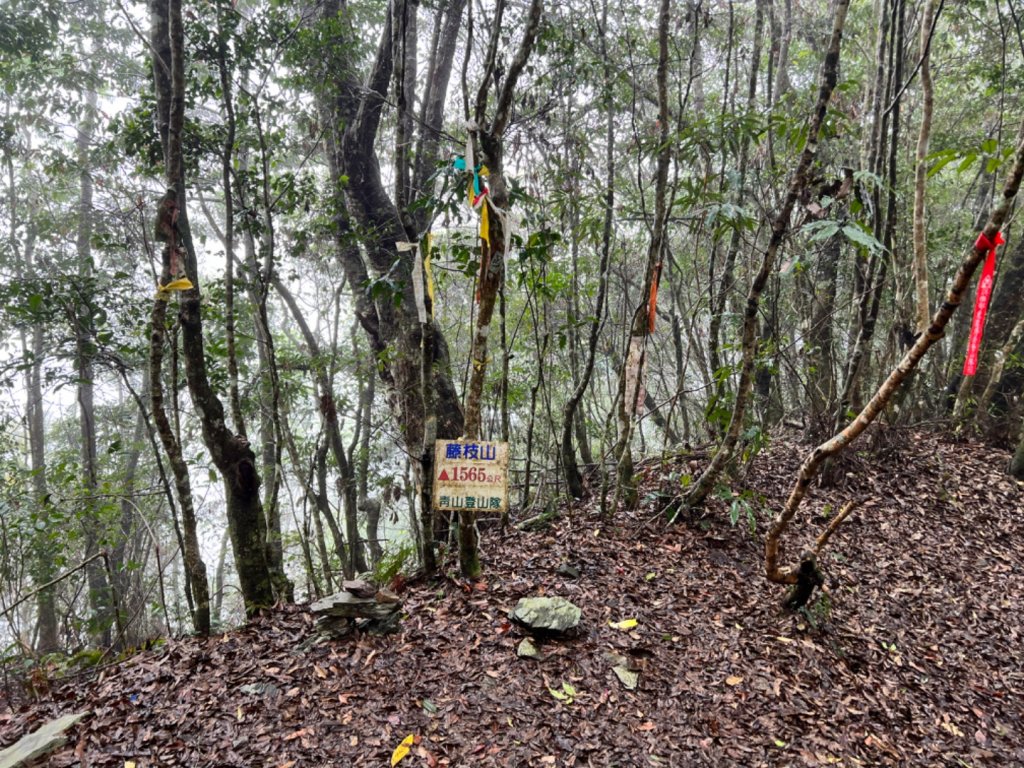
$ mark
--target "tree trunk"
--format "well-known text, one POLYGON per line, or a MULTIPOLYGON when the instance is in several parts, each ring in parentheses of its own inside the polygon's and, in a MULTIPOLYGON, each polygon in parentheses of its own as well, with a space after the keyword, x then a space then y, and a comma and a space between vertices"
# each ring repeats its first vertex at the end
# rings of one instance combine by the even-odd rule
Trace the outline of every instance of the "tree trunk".
POLYGON ((657 76, 659 138, 655 178, 654 209, 640 301, 632 315, 627 353, 620 368, 617 403, 618 436, 613 452, 617 470, 616 496, 622 498, 627 508, 633 509, 638 503, 638 488, 635 476, 630 443, 637 407, 642 401, 643 382, 647 342, 654 329, 656 296, 664 255, 668 213, 671 208, 668 198, 668 174, 672 151, 669 139, 668 76, 670 0, 660 0, 658 20, 658 53, 657 76))
MULTIPOLYGON (((151 0, 151 42, 154 58, 154 72, 158 122, 164 154, 165 171, 168 186, 176 191, 180 242, 173 236, 164 251, 162 283, 167 284, 171 277, 172 247, 183 246, 186 276, 194 286, 183 292, 180 315, 187 380, 192 400, 199 414, 204 442, 223 479, 229 529, 246 612, 250 615, 274 602, 274 593, 265 550, 267 528, 259 493, 260 479, 253 452, 245 438, 230 431, 226 425, 223 405, 211 387, 206 370, 197 261, 188 223, 183 172, 182 135, 184 124, 184 41, 180 0, 151 0)), ((162 291, 155 303, 164 305, 169 297, 162 291)))
POLYGON ((914 274, 916 293, 916 333, 924 333, 930 321, 927 259, 927 245, 925 213, 925 198, 927 174, 927 160, 934 100, 930 68, 930 53, 931 31, 935 13, 934 0, 926 0, 921 20, 920 43, 920 75, 923 101, 921 122, 916 153, 913 220, 914 274))
MULTIPOLYGON (((313 80, 326 86, 316 94, 323 124, 333 195, 334 236, 337 254, 353 293, 355 313, 379 362, 379 374, 386 387, 389 406, 401 430, 407 452, 420 459, 414 464, 422 499, 428 504, 422 509, 422 519, 430 519, 433 443, 426 447, 424 438, 456 438, 463 434, 463 415, 453 383, 447 344, 434 319, 420 325, 412 279, 415 251, 398 250, 398 242, 419 242, 430 221, 422 210, 410 217, 398 208, 385 192, 374 146, 393 62, 392 14, 388 12, 373 68, 365 83, 357 80, 346 54, 356 36, 350 17, 341 13, 339 0, 326 0, 321 6, 325 43, 321 51, 327 54, 309 62, 313 80), (395 290, 365 290, 386 275, 395 290), (361 250, 352 242, 357 229, 365 249, 361 250)), ((437 11, 442 41, 430 63, 426 92, 422 96, 419 147, 411 188, 425 191, 437 157, 437 142, 460 17, 466 0, 450 0, 437 11)), ((432 530, 424 530, 421 557, 429 572, 434 561, 432 530)), ((406 106, 416 102, 411 93, 404 96, 406 106)))
POLYGON ((598 291, 593 319, 591 323, 583 371, 576 383, 573 391, 563 407, 560 455, 567 491, 572 498, 581 499, 584 494, 583 478, 579 470, 572 438, 573 424, 576 419, 579 406, 588 388, 595 364, 599 336, 604 320, 608 289, 608 273, 613 233, 614 215, 615 149, 615 121, 612 92, 612 66, 607 49, 608 23, 608 0, 602 2, 601 33, 601 49, 604 62, 603 80, 606 115, 605 138, 605 194, 600 263, 598 270, 598 291))
POLYGON ((1011 463, 1009 471, 1012 476, 1019 480, 1024 481, 1024 426, 1021 427, 1021 436, 1011 463))
MULTIPOLYGON (((197 522, 189 473, 180 443, 173 429, 164 406, 163 367, 163 352, 166 342, 166 321, 167 302, 157 299, 151 314, 150 359, 149 363, 150 397, 153 421, 170 466, 182 519, 182 555, 185 565, 185 589, 194 631, 202 636, 210 633, 209 588, 206 567, 202 559, 198 537, 197 522)), ((170 281, 170 270, 168 265, 161 278, 164 283, 170 281)), ((175 366, 171 366, 170 375, 175 378, 178 374, 175 366)), ((164 262, 169 265, 170 255, 164 253, 164 262)))
MULTIPOLYGON (((81 472, 81 485, 85 497, 83 527, 86 560, 99 554, 99 545, 105 526, 99 516, 97 495, 99 486, 94 386, 95 330, 93 326, 93 310, 86 295, 81 295, 72 309, 71 323, 74 329, 81 472)), ((93 90, 87 90, 83 117, 77 131, 76 150, 79 166, 79 194, 76 250, 80 283, 87 286, 93 277, 91 241, 92 233, 93 202, 92 171, 90 160, 90 145, 93 137, 97 96, 93 90)), ((91 610, 90 631, 96 646, 109 646, 111 642, 112 607, 110 589, 102 562, 94 558, 86 568, 89 602, 91 610)))
MULTIPOLYGON (((52 554, 50 521, 51 503, 48 487, 45 444, 46 437, 42 388, 42 373, 45 354, 45 342, 41 323, 33 323, 29 332, 21 331, 23 355, 31 363, 25 367, 26 417, 33 502, 37 523, 32 541, 33 551, 29 568, 34 583, 40 585, 48 583, 57 575, 52 554)), ((37 624, 38 633, 36 647, 40 653, 53 653, 59 649, 59 630, 56 612, 56 586, 38 590, 36 598, 37 624)), ((10 231, 9 243, 12 253, 19 253, 17 187, 15 181, 12 154, 7 152, 10 231)), ((35 257, 36 227, 30 218, 25 223, 25 239, 22 260, 25 276, 35 276, 35 257)))
POLYGON ((742 367, 732 414, 725 438, 711 461, 685 498, 681 508, 693 508, 703 503, 713 488, 726 464, 731 458, 741 431, 752 384, 756 348, 756 327, 761 294, 772 272, 777 252, 789 228, 789 221, 796 202, 806 185, 811 164, 817 153, 820 132, 830 98, 837 81, 841 41, 849 0, 837 0, 830 43, 825 58, 817 102, 811 115, 806 142, 783 204, 773 222, 771 235, 760 269, 750 287, 744 312, 742 338, 742 367))

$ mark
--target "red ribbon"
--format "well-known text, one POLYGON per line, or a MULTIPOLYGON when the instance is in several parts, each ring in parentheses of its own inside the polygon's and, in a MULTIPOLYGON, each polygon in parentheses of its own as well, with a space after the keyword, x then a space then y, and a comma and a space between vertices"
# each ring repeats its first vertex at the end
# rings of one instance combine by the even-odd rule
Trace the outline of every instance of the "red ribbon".
POLYGON ((1001 233, 997 231, 994 243, 982 232, 975 243, 975 248, 979 250, 987 250, 988 254, 977 290, 966 358, 963 370, 963 375, 972 376, 976 374, 979 354, 987 311, 993 290, 995 270, 996 252, 997 247, 1006 243, 1001 233))

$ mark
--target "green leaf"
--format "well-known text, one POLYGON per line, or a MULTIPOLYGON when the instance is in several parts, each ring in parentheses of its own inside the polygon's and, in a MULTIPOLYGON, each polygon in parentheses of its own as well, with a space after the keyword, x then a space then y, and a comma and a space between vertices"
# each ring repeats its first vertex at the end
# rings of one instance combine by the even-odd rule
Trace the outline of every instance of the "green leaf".
POLYGON ((856 225, 847 225, 842 228, 843 235, 852 242, 861 246, 871 251, 876 251, 880 252, 885 250, 881 243, 871 235, 856 225))
POLYGON ((836 221, 829 220, 825 221, 815 222, 803 228, 810 236, 811 242, 821 242, 826 241, 839 232, 840 226, 836 221))
POLYGON ((966 170, 974 163, 977 158, 977 154, 972 152, 973 153, 968 153, 960 164, 957 169, 958 172, 962 172, 966 170))

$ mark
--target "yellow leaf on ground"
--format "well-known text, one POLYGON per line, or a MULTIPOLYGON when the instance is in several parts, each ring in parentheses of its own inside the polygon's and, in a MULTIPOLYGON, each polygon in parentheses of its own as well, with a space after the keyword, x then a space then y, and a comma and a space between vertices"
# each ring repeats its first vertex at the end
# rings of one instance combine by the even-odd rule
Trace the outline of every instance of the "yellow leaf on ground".
POLYGON ((743 681, 743 677, 734 675, 727 678, 725 682, 731 686, 735 686, 743 681))
POLYGON ((638 620, 634 618, 630 618, 617 622, 609 622, 609 626, 616 629, 627 630, 634 628, 638 625, 638 620))
POLYGON ((392 755, 390 764, 392 768, 398 764, 402 759, 408 755, 415 740, 415 736, 409 733, 395 749, 392 755))

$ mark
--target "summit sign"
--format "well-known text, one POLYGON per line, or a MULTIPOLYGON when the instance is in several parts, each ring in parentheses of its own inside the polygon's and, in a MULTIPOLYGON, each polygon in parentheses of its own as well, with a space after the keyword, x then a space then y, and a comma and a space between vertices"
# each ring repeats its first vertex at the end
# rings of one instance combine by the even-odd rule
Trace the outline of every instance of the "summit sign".
POLYGON ((498 442, 451 440, 438 440, 435 444, 433 507, 437 511, 505 512, 508 507, 508 443, 498 442))

